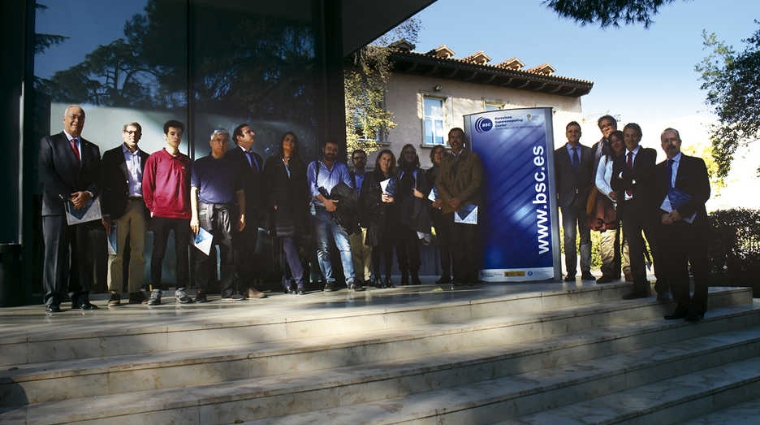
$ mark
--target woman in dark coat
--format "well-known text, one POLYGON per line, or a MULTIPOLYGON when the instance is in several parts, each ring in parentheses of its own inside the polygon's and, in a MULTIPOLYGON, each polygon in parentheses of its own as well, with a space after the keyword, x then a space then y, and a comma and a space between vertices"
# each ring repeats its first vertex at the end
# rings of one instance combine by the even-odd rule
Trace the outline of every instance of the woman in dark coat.
MULTIPOLYGON (((431 221, 436 233, 436 237, 439 248, 441 271, 441 276, 435 283, 442 284, 451 283, 451 258, 450 221, 451 217, 447 217, 441 213, 442 201, 438 195, 437 191, 433 185, 432 191, 433 195, 427 198, 433 200, 431 205, 430 212, 431 221)), ((433 166, 426 171, 427 180, 432 184, 436 181, 441 162, 447 154, 446 148, 441 145, 437 145, 430 151, 430 159, 433 166)))
POLYGON ((399 210, 399 224, 395 231, 397 243, 396 245, 397 259, 401 273, 401 285, 409 284, 409 277, 411 274, 411 284, 420 285, 419 273, 420 265, 420 238, 430 235, 431 231, 430 223, 428 194, 431 188, 427 180, 426 173, 420 169, 420 162, 416 150, 412 144, 407 144, 402 149, 398 162, 398 189, 396 193, 396 200, 399 210))
POLYGON ((282 240, 282 248, 291 272, 291 280, 283 279, 285 290, 290 293, 304 294, 304 272, 300 257, 297 241, 298 235, 308 235, 308 208, 309 196, 306 173, 306 167, 298 154, 297 137, 293 132, 288 132, 282 137, 279 154, 268 158, 265 163, 264 172, 265 187, 269 190, 267 197, 267 204, 272 215, 274 231, 278 239, 282 240))
POLYGON ((394 202, 394 197, 397 183, 395 175, 395 158, 391 150, 385 149, 378 154, 373 172, 367 173, 361 189, 359 201, 362 226, 367 228, 367 236, 364 244, 372 247, 372 261, 375 286, 391 288, 395 286, 390 278, 393 263, 394 233, 398 216, 394 202), (384 257, 385 273, 385 280, 381 281, 380 266, 381 253, 384 257))

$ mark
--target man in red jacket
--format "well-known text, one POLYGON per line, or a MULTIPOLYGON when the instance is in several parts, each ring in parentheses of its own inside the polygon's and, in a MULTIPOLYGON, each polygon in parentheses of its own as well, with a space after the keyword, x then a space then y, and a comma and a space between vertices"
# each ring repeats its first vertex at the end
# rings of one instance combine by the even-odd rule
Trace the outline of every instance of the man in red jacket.
POLYGON ((163 128, 166 145, 163 149, 151 154, 146 161, 143 179, 143 196, 145 203, 151 214, 151 226, 153 230, 153 249, 150 269, 152 289, 148 305, 161 305, 161 292, 164 288, 161 281, 162 265, 166 249, 169 232, 174 230, 175 246, 177 261, 176 268, 177 288, 175 296, 178 303, 189 303, 193 301, 185 292, 189 282, 189 270, 188 249, 190 242, 190 228, 191 210, 190 197, 191 159, 179 151, 179 146, 184 130, 184 125, 178 121, 172 120, 165 123, 163 128))

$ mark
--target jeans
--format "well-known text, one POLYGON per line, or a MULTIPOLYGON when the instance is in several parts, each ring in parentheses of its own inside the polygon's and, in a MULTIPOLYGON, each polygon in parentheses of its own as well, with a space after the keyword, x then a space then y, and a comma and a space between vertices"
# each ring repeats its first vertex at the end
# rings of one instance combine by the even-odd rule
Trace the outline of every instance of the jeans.
POLYGON ((221 293, 226 294, 232 291, 234 270, 235 265, 233 257, 232 236, 233 220, 232 207, 219 204, 211 204, 199 203, 199 226, 213 234, 213 242, 210 253, 206 255, 198 250, 196 253, 195 278, 197 288, 205 292, 212 290, 212 284, 216 285, 216 255, 215 244, 219 247, 221 283, 221 293))
POLYGON ((346 284, 354 283, 354 272, 353 263, 348 234, 335 221, 330 213, 323 208, 316 208, 314 219, 318 261, 321 270, 326 280, 326 284, 335 282, 330 259, 329 240, 328 238, 332 237, 340 254, 341 263, 343 268, 346 284))
POLYGON ((163 260, 165 255, 169 233, 172 229, 174 232, 176 260, 176 284, 177 288, 187 288, 189 281, 189 269, 188 248, 190 244, 190 238, 191 232, 189 223, 189 219, 170 218, 158 217, 154 216, 151 220, 151 225, 154 234, 153 249, 150 268, 152 289, 166 289, 166 285, 162 285, 162 270, 163 260))
POLYGON ((564 232, 564 246, 566 273, 570 276, 575 276, 577 269, 577 262, 576 239, 579 232, 580 234, 580 252, 581 256, 580 263, 582 273, 589 273, 591 261, 591 247, 590 230, 586 223, 586 218, 585 211, 571 207, 569 208, 561 208, 562 214, 562 224, 564 232))

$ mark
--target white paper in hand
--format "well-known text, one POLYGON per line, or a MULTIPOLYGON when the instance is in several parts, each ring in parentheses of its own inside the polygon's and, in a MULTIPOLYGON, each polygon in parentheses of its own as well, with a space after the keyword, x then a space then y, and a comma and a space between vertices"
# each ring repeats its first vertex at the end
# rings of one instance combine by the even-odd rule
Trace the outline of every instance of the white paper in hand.
POLYGON ((388 193, 387 189, 390 182, 390 178, 380 182, 380 186, 382 191, 384 194, 388 194, 388 193))
POLYGON ((208 256, 210 252, 212 246, 213 240, 213 235, 204 229, 200 227, 197 234, 193 235, 193 245, 199 250, 208 256))
POLYGON ((68 226, 102 219, 100 203, 100 198, 97 197, 89 200, 83 208, 79 209, 75 209, 71 201, 65 201, 66 218, 68 226))
POLYGON ((478 224, 478 207, 473 204, 465 204, 461 205, 460 209, 454 212, 454 222, 464 224, 478 224))

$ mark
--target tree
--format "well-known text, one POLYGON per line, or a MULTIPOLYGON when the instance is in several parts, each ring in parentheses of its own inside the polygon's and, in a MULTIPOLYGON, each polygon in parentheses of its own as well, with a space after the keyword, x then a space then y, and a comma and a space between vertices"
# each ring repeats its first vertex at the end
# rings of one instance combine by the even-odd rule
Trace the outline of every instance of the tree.
POLYGON ((746 45, 744 50, 738 53, 730 46, 719 40, 715 34, 703 31, 703 45, 711 52, 694 68, 701 73, 702 89, 707 91, 706 103, 713 107, 719 122, 711 127, 710 134, 713 149, 712 154, 717 166, 716 171, 717 176, 722 179, 727 176, 737 149, 757 140, 760 129, 760 80, 757 73, 760 68, 760 30, 757 30, 750 38, 743 40, 746 45))
POLYGON ((387 135, 389 129, 394 127, 393 116, 384 106, 385 88, 392 70, 392 65, 389 60, 390 51, 387 46, 397 40, 404 39, 412 43, 416 43, 421 24, 417 18, 412 17, 368 45, 363 47, 350 55, 350 63, 344 70, 344 85, 347 152, 357 149, 362 149, 369 152, 379 149, 378 141, 387 135))
POLYGON ((570 18, 583 25, 598 23, 603 28, 610 26, 619 27, 621 22, 627 25, 641 22, 647 29, 653 22, 651 17, 657 14, 660 7, 674 2, 676 0, 544 0, 543 4, 557 12, 562 18, 570 18))

